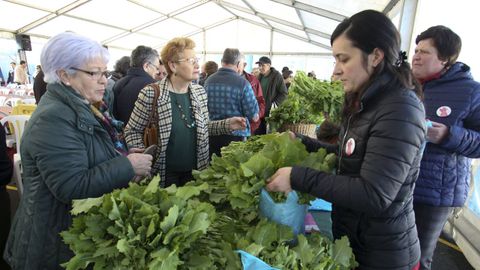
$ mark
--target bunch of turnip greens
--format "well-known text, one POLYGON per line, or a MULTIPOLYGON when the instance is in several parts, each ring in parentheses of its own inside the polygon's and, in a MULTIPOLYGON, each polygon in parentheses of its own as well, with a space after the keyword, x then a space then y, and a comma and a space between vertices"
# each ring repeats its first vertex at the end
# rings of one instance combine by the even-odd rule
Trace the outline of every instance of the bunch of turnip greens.
MULTIPOLYGON (((290 228, 258 217, 258 195, 265 182, 279 167, 295 165, 315 166, 319 169, 331 170, 335 156, 326 156, 324 151, 308 154, 300 141, 291 141, 287 134, 271 134, 252 138, 246 142, 236 142, 222 149, 222 158, 214 157, 208 169, 193 173, 196 179, 179 188, 173 186, 163 189, 159 188, 159 177, 154 178, 148 185, 131 184, 128 188, 114 191, 99 198, 75 201, 72 213, 74 217, 72 227, 61 235, 76 255, 64 265, 68 270, 84 269, 90 265, 95 269, 158 269, 162 270, 185 269, 197 270, 206 269, 242 269, 240 258, 233 250, 242 249, 281 269, 350 269, 355 266, 354 257, 346 239, 333 242, 316 234, 298 237, 298 247, 289 246, 294 235, 290 228)), ((309 197, 303 194, 303 201, 310 201, 309 197)))
POLYGON ((302 71, 298 71, 295 76, 289 88, 289 92, 286 100, 277 108, 272 110, 267 120, 272 130, 278 130, 287 124, 320 124, 323 120, 328 119, 335 123, 340 123, 340 115, 344 100, 344 94, 341 82, 333 81, 333 82, 317 80, 309 77, 302 71))

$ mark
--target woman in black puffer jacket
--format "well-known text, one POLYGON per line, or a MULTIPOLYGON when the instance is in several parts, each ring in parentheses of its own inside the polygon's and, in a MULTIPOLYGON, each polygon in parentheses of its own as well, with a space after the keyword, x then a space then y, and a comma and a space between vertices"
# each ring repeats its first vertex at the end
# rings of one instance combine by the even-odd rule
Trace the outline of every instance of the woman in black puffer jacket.
MULTIPOLYGON (((272 191, 288 192, 292 189, 310 193, 333 203, 333 230, 335 239, 347 234, 361 269, 418 269, 420 254, 412 202, 414 183, 418 175, 426 129, 424 108, 419 96, 419 86, 414 84, 409 64, 405 62, 406 56, 400 50, 400 39, 399 34, 390 20, 380 12, 368 10, 356 14, 339 24, 333 33, 331 39, 333 54, 336 60, 334 76, 343 82, 346 95, 342 125, 337 148, 339 158, 336 176, 303 167, 281 168, 271 178, 267 188, 272 191)), ((314 150, 323 145, 306 138, 301 138, 309 150, 314 150)))

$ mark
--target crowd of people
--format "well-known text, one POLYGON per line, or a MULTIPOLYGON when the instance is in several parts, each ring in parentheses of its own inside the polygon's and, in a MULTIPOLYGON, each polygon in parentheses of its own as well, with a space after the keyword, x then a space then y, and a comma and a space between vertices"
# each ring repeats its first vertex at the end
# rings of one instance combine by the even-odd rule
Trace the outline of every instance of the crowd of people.
MULTIPOLYGON (((129 182, 160 174, 162 188, 174 184, 180 187, 192 179, 192 171, 206 168, 213 154, 221 155, 220 148, 232 142, 267 133, 266 119, 272 110, 286 99, 293 72, 286 66, 279 72, 266 55, 256 61, 257 71, 246 72, 245 56, 236 48, 225 48, 220 65, 210 60, 200 67, 193 40, 184 37, 171 39, 160 51, 142 45, 117 61, 113 72, 107 71, 109 51, 97 42, 75 33, 65 32, 51 38, 41 52, 41 68, 35 78, 35 84, 45 83, 45 90, 39 90, 38 105, 25 129, 21 149, 24 191, 10 230, 2 228, 0 240, 8 238, 3 256, 12 269, 57 269, 74 255, 58 235, 72 224, 70 212, 72 200, 96 197, 127 186, 129 182), (157 115, 158 149, 153 155, 143 153, 145 148, 144 133, 153 115, 157 115)), ((302 191, 332 202, 333 237, 348 236, 360 269, 431 269, 432 256, 441 230, 453 208, 463 205, 468 194, 470 159, 480 157, 480 84, 473 80, 467 65, 456 61, 461 49, 461 38, 447 27, 435 25, 418 35, 412 67, 406 60, 406 54, 400 50, 400 35, 390 19, 380 12, 367 10, 347 18, 336 27, 330 38, 335 65, 332 76, 344 84, 345 100, 341 124, 323 123, 316 139, 289 132, 292 139, 301 139, 310 152, 324 147, 338 156, 336 174, 300 167, 280 168, 268 181, 267 189, 276 192, 302 191), (433 124, 427 128, 426 119, 433 124)), ((11 162, 0 157, 2 189, 11 177, 11 162)), ((26 83, 15 67, 12 82, 26 83)))

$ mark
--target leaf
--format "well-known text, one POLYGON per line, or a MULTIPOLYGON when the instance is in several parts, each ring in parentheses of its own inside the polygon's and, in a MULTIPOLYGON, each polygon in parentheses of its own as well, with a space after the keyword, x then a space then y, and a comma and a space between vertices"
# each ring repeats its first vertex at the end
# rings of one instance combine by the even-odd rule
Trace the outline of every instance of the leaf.
POLYGON ((178 266, 182 264, 176 251, 171 251, 166 248, 163 248, 150 254, 150 257, 154 259, 149 263, 148 268, 148 269, 165 270, 172 270, 177 269, 178 266))
POLYGON ((108 214, 108 218, 111 220, 122 220, 121 215, 116 202, 114 198, 112 197, 111 196, 112 208, 108 214))
POLYGON ((83 254, 78 254, 71 258, 68 262, 61 265, 61 266, 66 267, 67 270, 74 270, 81 269, 85 269, 91 261, 91 257, 83 254))
POLYGON ((158 175, 151 180, 145 189, 143 193, 144 195, 150 193, 152 194, 158 191, 159 187, 160 180, 160 176, 158 175))
POLYGON ((155 231, 155 219, 151 219, 150 222, 150 223, 147 230, 146 235, 147 238, 151 236, 155 231))
POLYGON ((117 242, 116 246, 118 250, 119 251, 124 254, 128 254, 130 253, 132 249, 129 245, 126 239, 124 238, 122 239, 121 239, 117 242))
POLYGON ((201 185, 197 186, 185 186, 178 188, 177 187, 176 196, 184 200, 187 200, 195 196, 197 196, 201 193, 200 192, 208 189, 208 184, 206 183, 202 183, 201 185))
POLYGON ((92 207, 98 207, 102 205, 103 199, 104 199, 103 196, 96 198, 91 198, 79 200, 73 200, 73 206, 71 212, 72 215, 77 215, 81 213, 85 213, 89 211, 92 207))
POLYGON ((332 257, 336 263, 346 267, 351 267, 350 262, 352 257, 354 257, 353 252, 349 244, 349 239, 345 236, 344 236, 339 239, 335 240, 335 241, 332 248, 332 257))
POLYGON ((264 247, 265 246, 254 243, 252 243, 247 247, 245 249, 246 252, 251 254, 252 255, 258 257, 261 251, 263 251, 264 247))
POLYGON ((164 218, 164 220, 160 223, 160 227, 163 232, 166 233, 170 231, 175 225, 178 218, 179 210, 178 206, 174 205, 169 209, 168 213, 164 218))
POLYGON ((270 159, 266 158, 263 154, 259 153, 258 153, 253 156, 246 162, 241 165, 245 177, 249 177, 252 175, 248 172, 253 172, 259 179, 266 180, 274 173, 274 165, 270 159))
POLYGON ((190 228, 188 232, 187 231, 188 234, 193 233, 199 231, 205 233, 209 226, 210 226, 210 222, 208 216, 208 214, 203 212, 200 212, 195 215, 191 223, 190 224, 190 228))
POLYGON ((307 240, 304 235, 301 234, 297 236, 298 243, 296 247, 292 250, 296 251, 301 261, 303 266, 305 267, 310 264, 313 260, 315 255, 314 254, 312 250, 312 247, 308 244, 307 240))

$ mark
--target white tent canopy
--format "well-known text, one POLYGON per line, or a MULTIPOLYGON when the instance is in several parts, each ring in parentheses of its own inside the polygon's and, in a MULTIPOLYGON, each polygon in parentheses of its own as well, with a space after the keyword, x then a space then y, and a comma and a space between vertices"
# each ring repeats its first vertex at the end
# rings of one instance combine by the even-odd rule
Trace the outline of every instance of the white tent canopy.
POLYGON ((402 49, 407 51, 409 56, 413 55, 414 44, 411 38, 432 25, 443 24, 451 28, 463 38, 463 48, 459 60, 464 61, 472 67, 473 72, 480 72, 480 62, 471 60, 478 54, 475 45, 480 41, 478 35, 472 35, 470 25, 474 24, 479 4, 475 1, 467 0, 459 0, 453 3, 448 0, 249 0, 43 0, 0 0, 0 11, 2 18, 0 25, 0 64, 4 72, 8 69, 8 62, 18 60, 14 34, 25 34, 31 37, 33 51, 26 53, 30 67, 40 63, 39 59, 40 51, 48 38, 63 31, 73 31, 90 37, 109 47, 112 57, 109 66, 122 56, 129 55, 132 49, 139 45, 146 45, 160 50, 165 43, 173 37, 182 36, 189 36, 197 43, 196 51, 203 61, 212 60, 219 62, 221 54, 226 47, 237 47, 247 56, 247 61, 250 65, 263 55, 271 56, 275 67, 289 66, 293 70, 313 70, 324 79, 329 78, 333 68, 333 59, 330 54, 330 35, 338 23, 345 18, 365 9, 372 9, 384 12, 392 19, 402 35, 402 49))
MULTIPOLYGON (((73 31, 97 40, 108 47, 112 54, 112 61, 128 54, 138 45, 145 45, 160 49, 171 38, 179 36, 191 37, 196 43, 196 52, 206 60, 219 60, 221 54, 226 47, 236 47, 251 58, 246 60, 250 62, 262 55, 267 55, 274 58, 282 59, 281 65, 290 65, 297 69, 308 68, 327 74, 331 74, 332 62, 330 54, 330 35, 339 22, 357 12, 366 9, 373 9, 387 13, 392 17, 399 15, 405 1, 393 0, 304 0, 300 1, 284 0, 168 0, 46 0, 38 1, 7 0, 0 2, 0 8, 3 12, 0 24, 0 36, 14 38, 14 34, 30 35, 34 49, 41 48, 48 38, 64 31, 73 31)), ((38 54, 29 56, 29 62, 37 62, 38 54)), ((416 5, 417 1, 405 0, 416 5)))
POLYGON ((25 1, 9 0, 0 2, 0 10, 10 12, 2 12, 1 30, 18 34, 27 34, 33 36, 48 38, 62 31, 70 30, 93 38, 110 47, 132 50, 140 42, 146 45, 159 48, 171 38, 178 36, 189 36, 194 38, 205 51, 210 51, 209 43, 205 42, 213 32, 226 33, 215 29, 221 27, 228 29, 229 35, 224 39, 240 48, 245 45, 240 37, 245 36, 249 42, 257 45, 252 48, 246 48, 257 52, 272 51, 270 33, 286 35, 290 38, 305 42, 328 51, 330 34, 336 25, 346 17, 364 9, 372 9, 388 12, 399 1, 381 0, 305 0, 301 1, 279 0, 206 0, 202 1, 188 0, 163 1, 151 0, 59 0, 25 1), (249 37, 251 30, 260 31, 261 35, 257 34, 253 37, 264 36, 260 43, 249 37))

